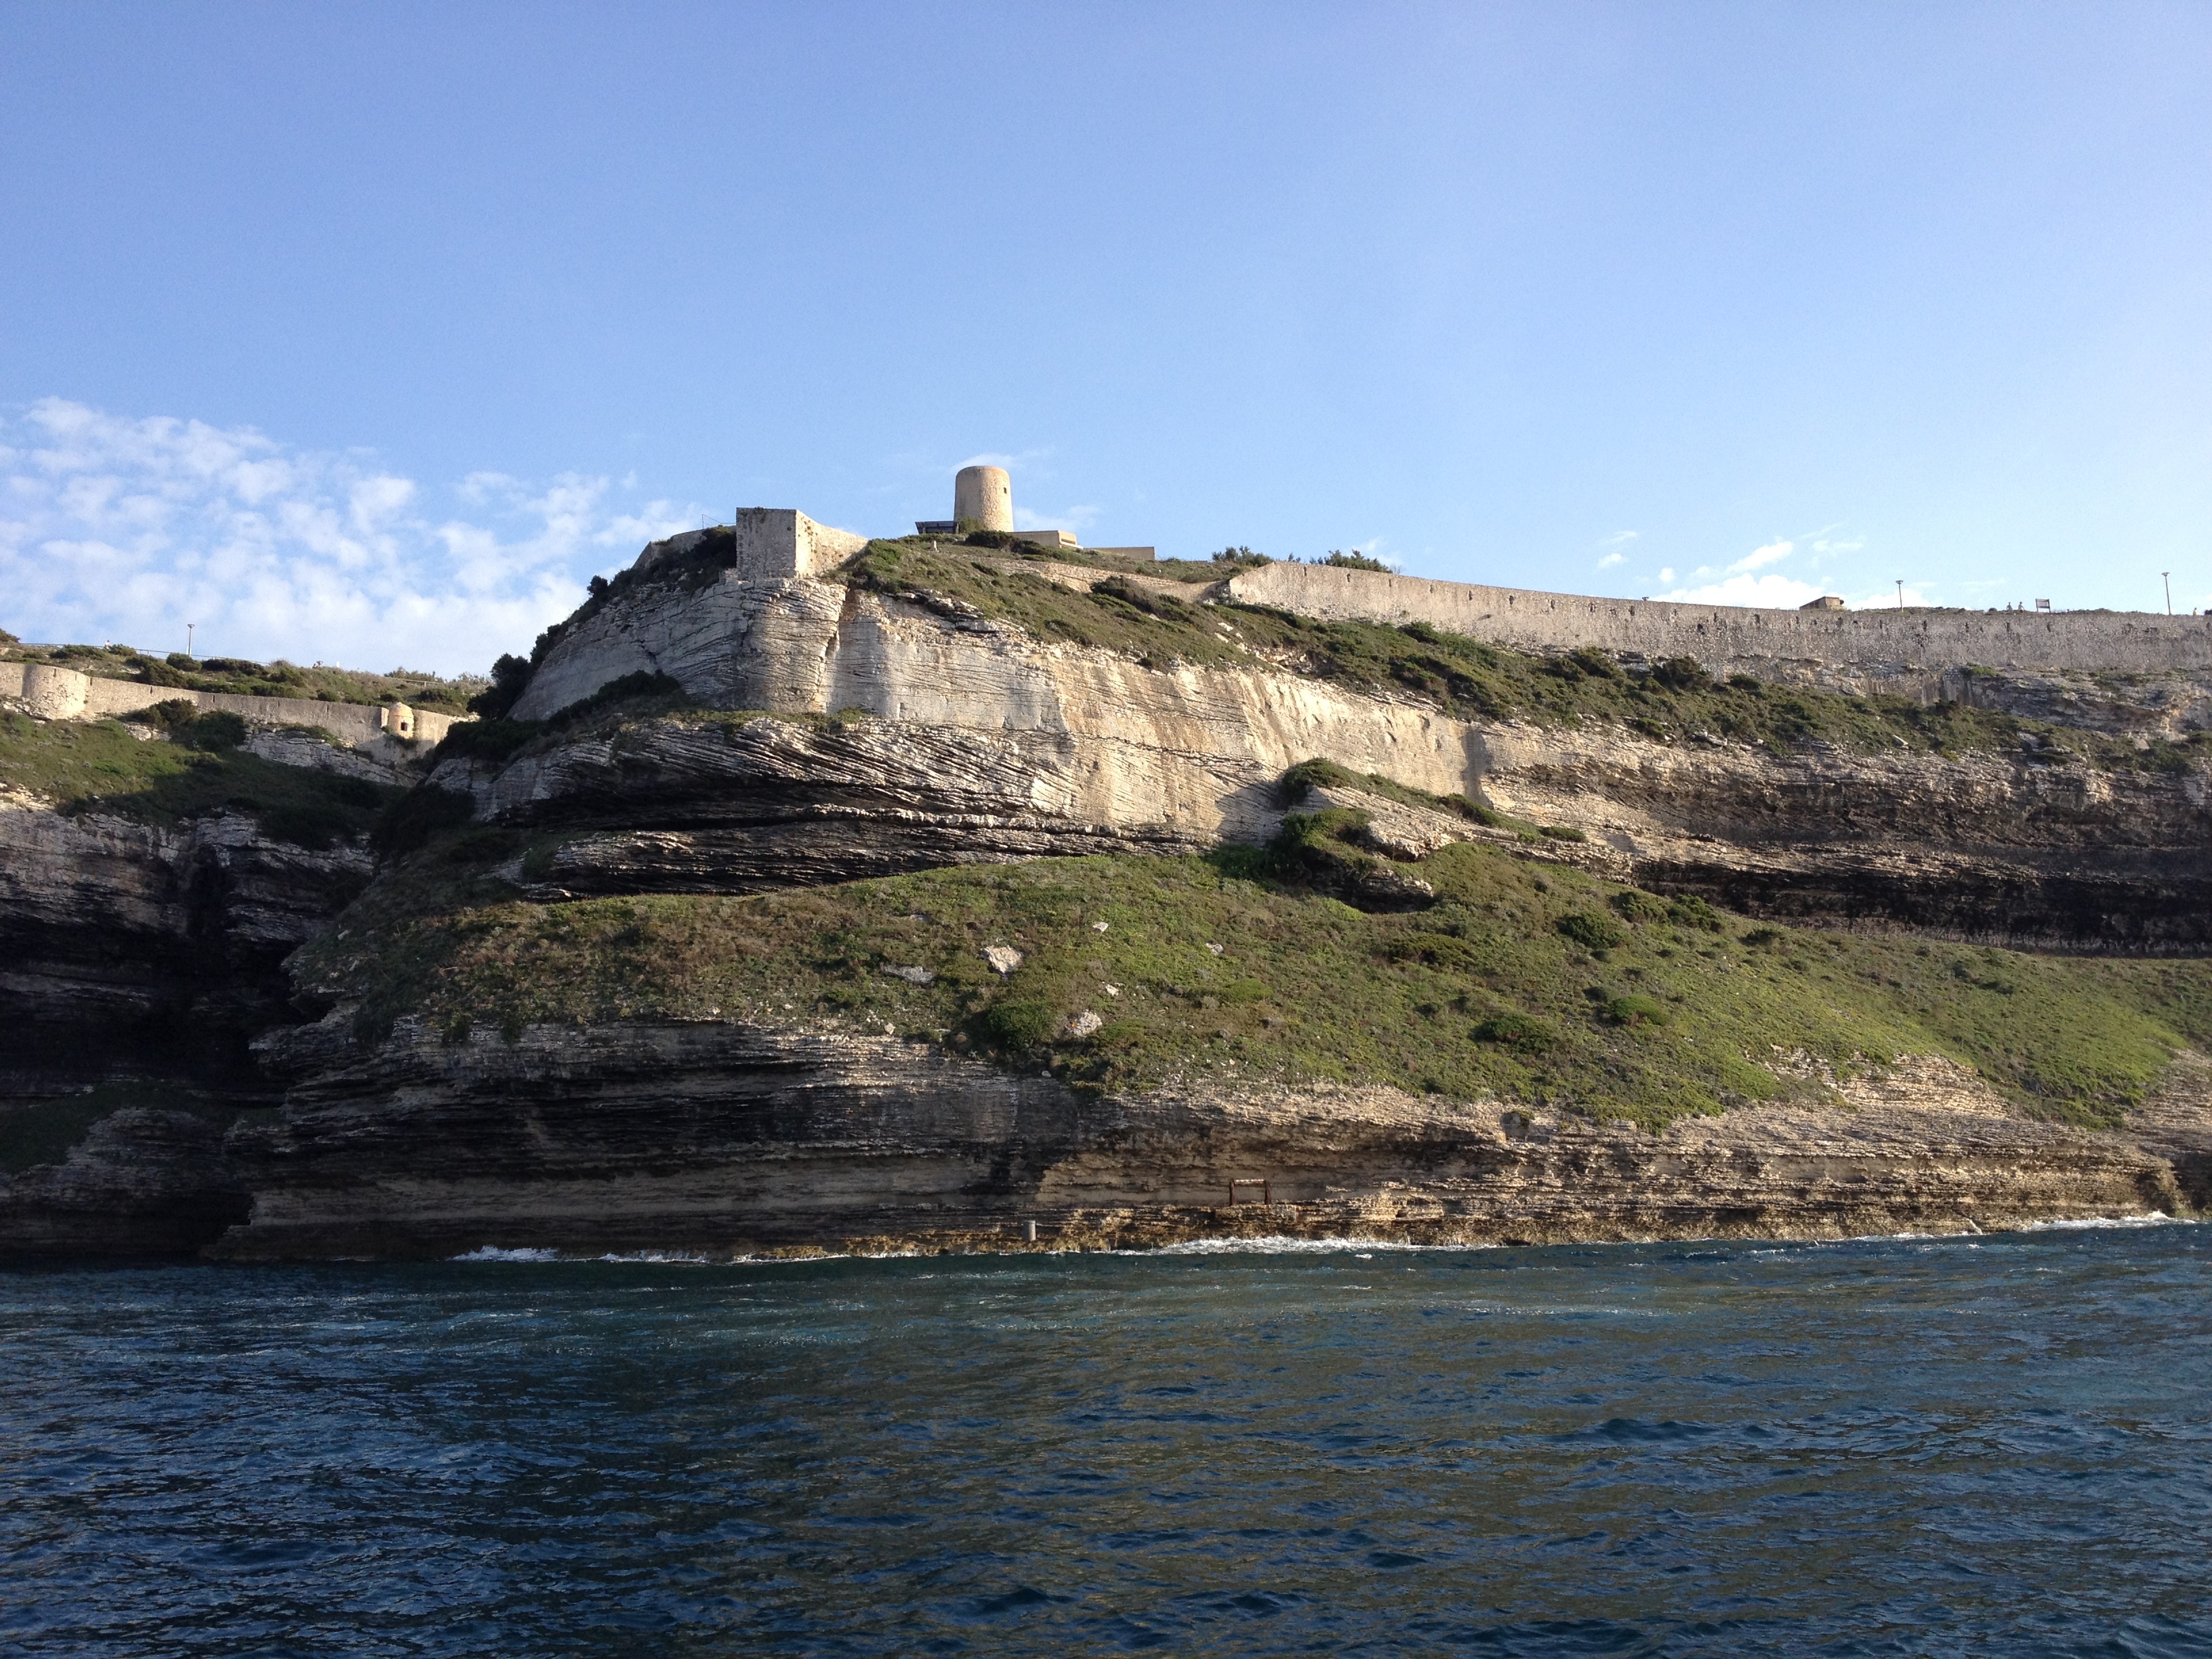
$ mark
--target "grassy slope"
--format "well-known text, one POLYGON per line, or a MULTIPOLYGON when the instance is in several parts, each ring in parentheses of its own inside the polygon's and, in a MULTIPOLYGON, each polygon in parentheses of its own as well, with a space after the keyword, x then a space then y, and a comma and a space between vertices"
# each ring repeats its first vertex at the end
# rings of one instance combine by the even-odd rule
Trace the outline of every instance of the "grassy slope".
POLYGON ((165 657, 122 646, 66 645, 56 647, 10 647, 4 653, 9 659, 52 663, 94 676, 194 690, 244 696, 265 696, 354 703, 380 703, 398 699, 416 707, 459 714, 485 683, 480 679, 448 680, 430 673, 399 669, 386 674, 225 658, 187 659, 179 653, 165 657))
MULTIPOLYGON (((1093 859, 958 869, 757 898, 666 897, 527 906, 488 873, 490 862, 527 850, 520 836, 482 828, 439 831, 300 958, 303 981, 361 1000, 366 1032, 413 1012, 455 1036, 476 1026, 637 1018, 734 1018, 899 1031, 1097 1087, 1140 1087, 1185 1078, 1381 1082, 1462 1097, 1502 1096, 1647 1123, 1802 1089, 1757 1062, 1802 1048, 1842 1067, 1911 1052, 1949 1054, 2035 1112, 2081 1123, 2109 1123, 2140 1097, 2180 1045, 2212 1041, 2212 970, 2203 964, 2051 959, 1899 938, 1829 935, 1683 911, 1578 873, 1475 847, 1449 848, 1419 866, 1440 902, 1420 914, 1366 915, 1314 889, 1338 821, 1314 821, 1274 856, 1235 848, 1206 860, 1093 859), (1002 981, 980 957, 994 943, 1022 949, 1025 963, 1002 981), (1087 1039, 1068 1035, 1068 1018, 1088 1008, 1107 1022, 1087 1039), (918 965, 937 976, 919 987, 883 971, 918 965)), ((2195 766, 2194 748, 2150 752, 1979 711, 1715 683, 1692 671, 1632 677, 1601 654, 1540 659, 1425 629, 1315 623, 1266 611, 1164 602, 1135 589, 1084 594, 915 541, 873 544, 847 573, 855 585, 1003 618, 1041 638, 1122 651, 1140 660, 1286 666, 1362 690, 1393 690, 1468 715, 1627 724, 1661 740, 1699 730, 1786 748, 1816 739, 1866 751, 2042 748, 2112 765, 2195 766)), ((592 726, 676 706, 665 693, 586 715, 592 726)), ((713 580, 714 550, 657 579, 713 580)))
POLYGON ((230 810, 251 813, 270 837, 319 848, 370 829, 398 792, 357 779, 274 763, 235 750, 204 752, 164 738, 141 739, 118 721, 41 723, 18 714, 0 712, 0 782, 43 799, 70 813, 96 811, 166 827, 211 812, 230 810))
MULTIPOLYGON (((846 573, 851 583, 874 591, 954 601, 1018 626, 1040 639, 1119 650, 1149 662, 1279 665, 1358 690, 1415 696, 1468 719, 1521 718, 1552 726, 1595 722, 1626 726, 1654 741, 1675 741, 1697 732, 1757 743, 1781 752, 1808 742, 1827 742, 1856 752, 2021 752, 2045 763, 2078 761, 2108 769, 2179 770, 2212 768, 2212 732, 2137 750, 2131 740, 2063 727, 1954 703, 1927 705, 1893 696, 1861 697, 1778 687, 1743 677, 1719 684, 1686 663, 1648 674, 1627 672, 1601 651, 1552 659, 1515 652, 1425 627, 1317 622, 1261 608, 1158 600, 1139 592, 1085 593, 996 568, 952 547, 932 553, 926 542, 874 542, 846 573)), ((1188 565, 1194 601, 1221 568, 1188 565)), ((1182 574, 1186 567, 1161 566, 1159 574, 1182 574)))
POLYGON ((943 871, 757 898, 664 897, 532 906, 498 900, 489 884, 446 914, 423 915, 439 851, 417 862, 413 900, 388 887, 305 953, 304 978, 366 1000, 362 1021, 372 1031, 410 1012, 457 1036, 475 1026, 640 1018, 730 1018, 896 1030, 1095 1086, 1144 1086, 1184 1078, 1378 1082, 1465 1097, 1502 1096, 1647 1123, 1797 1090, 1753 1062, 1779 1048, 1807 1050, 1841 1066, 1907 1053, 1946 1054, 1977 1067, 2002 1093, 2042 1115, 2087 1124, 2116 1121, 2185 1043, 2212 1040, 2212 969, 2201 963, 2063 960, 1897 938, 1828 935, 1711 916, 1705 927, 1582 873, 1461 845, 1419 866, 1440 901, 1421 914, 1368 915, 1316 893, 1248 848, 1201 859, 1094 858, 943 871), (1595 917, 1621 942, 1595 951, 1559 931, 1567 916, 1595 917), (1002 981, 981 960, 983 945, 1012 945, 1027 960, 1002 981), (1108 1022, 1088 1040, 1067 1036, 1067 1018, 1089 1008, 1108 1022), (1501 1031, 1552 1041, 1544 1053, 1477 1036, 1501 1031), (913 965, 938 975, 924 988, 883 972, 913 965))

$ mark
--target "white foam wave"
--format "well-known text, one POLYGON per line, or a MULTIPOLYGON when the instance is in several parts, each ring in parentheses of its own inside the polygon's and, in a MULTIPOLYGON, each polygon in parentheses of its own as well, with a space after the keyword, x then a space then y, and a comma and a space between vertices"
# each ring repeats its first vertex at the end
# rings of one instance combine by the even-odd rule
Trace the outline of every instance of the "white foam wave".
POLYGON ((2023 1231, 2134 1229, 2173 1224, 2191 1224, 2178 1218, 2154 1212, 2144 1215, 2074 1218, 2027 1224, 2023 1231))
POLYGON ((509 1249, 487 1245, 471 1252, 449 1258, 453 1262, 509 1262, 541 1263, 556 1261, 559 1258, 554 1249, 526 1248, 509 1249))
POLYGON ((1285 1236, 1259 1236, 1189 1240, 1145 1249, 1115 1251, 1111 1254, 1127 1255, 1218 1255, 1240 1254, 1277 1255, 1363 1254, 1385 1251, 1404 1253, 1442 1251, 1455 1252, 1498 1247, 1482 1244, 1431 1244, 1340 1237, 1315 1238, 1285 1236))

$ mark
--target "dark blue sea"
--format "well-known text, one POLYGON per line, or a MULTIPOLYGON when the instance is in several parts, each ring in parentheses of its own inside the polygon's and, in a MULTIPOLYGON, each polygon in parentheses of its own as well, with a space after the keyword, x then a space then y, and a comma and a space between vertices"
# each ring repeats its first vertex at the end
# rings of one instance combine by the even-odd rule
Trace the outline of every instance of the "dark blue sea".
POLYGON ((2180 1224, 1849 1243, 971 1257, 717 1266, 635 1262, 19 1271, 0 1275, 0 1650, 36 1655, 2192 1655, 2212 1650, 2212 1231, 2180 1224))

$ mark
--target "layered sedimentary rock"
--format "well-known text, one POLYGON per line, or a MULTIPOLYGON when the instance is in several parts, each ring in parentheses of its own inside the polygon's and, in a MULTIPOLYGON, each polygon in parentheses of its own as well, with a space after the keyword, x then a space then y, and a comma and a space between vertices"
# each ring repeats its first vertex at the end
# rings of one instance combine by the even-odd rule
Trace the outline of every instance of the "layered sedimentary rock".
POLYGON ((485 1248, 744 1253, 774 1248, 1018 1248, 1033 1222, 1046 1246, 1139 1244, 1241 1231, 1473 1243, 1716 1236, 1828 1237, 1904 1230, 1953 1231, 2172 1208, 2199 1201, 2212 1110, 2200 1063, 2144 1111, 2142 1131, 2097 1133, 2017 1118, 1962 1067, 1923 1059, 1838 1083, 1821 1103, 1755 1107, 1678 1123, 1662 1134, 1490 1102, 1454 1102, 1378 1089, 1194 1090, 1148 1097, 1083 1098, 1047 1077, 1020 1077, 893 1038, 702 1024, 530 1029, 511 1042, 485 1032, 453 1043, 410 1026, 379 1048, 324 1063, 291 1097, 282 1119, 233 1130, 231 1162, 254 1196, 252 1216, 216 1247, 231 1258, 446 1255, 485 1248))
MULTIPOLYGON (((1287 805, 1274 782, 1294 763, 1317 756, 1437 794, 1459 793, 1595 838, 1595 868, 1665 890, 1699 893, 1752 914, 1827 925, 1904 927, 2027 948, 2160 952, 2200 950, 2212 939, 2212 818, 2201 773, 2106 771, 2062 753, 1869 756, 1814 745, 1789 754, 1715 739, 1655 743, 1623 730, 1454 720, 1411 696, 1363 695, 1285 671, 1143 665, 1116 653, 1041 644, 1000 623, 821 582, 720 580, 699 589, 653 589, 586 620, 547 659, 522 707, 547 713, 625 672, 665 672, 709 706, 817 719, 841 711, 862 718, 840 727, 669 720, 586 738, 497 767, 452 763, 435 781, 471 793, 491 820, 579 831, 549 865, 545 882, 568 892, 730 890, 1052 851, 1159 850, 1272 836, 1287 805)), ((2016 698, 2102 728, 2183 721, 2197 706, 2172 678, 2106 684, 2043 673, 2016 698)), ((2014 682, 1983 673, 1974 695, 2002 702, 2014 682)))
POLYGON ((248 1217, 252 1200, 225 1151, 223 1127, 197 1112, 125 1107, 100 1119, 61 1160, 0 1177, 0 1256, 158 1256, 198 1253, 248 1217))
MULTIPOLYGON (((2123 1132, 2090 1133, 2020 1117, 1954 1066, 1917 1060, 1857 1079, 1820 1076, 1778 1054, 1764 1062, 1803 1085, 1793 1102, 1679 1122, 1662 1136, 1522 1105, 1320 1087, 1096 1097, 920 1045, 823 1029, 630 1024, 444 1036, 404 1020, 391 1037, 357 1046, 346 1011, 264 1044, 290 1085, 281 1115, 241 1120, 219 1146, 199 1115, 131 1110, 0 1191, 0 1251, 214 1249, 236 1257, 448 1255, 489 1245, 574 1250, 999 1244, 1142 1243, 1233 1231, 1471 1241, 1949 1229, 2203 1204, 2212 1155, 2204 1066, 2189 1059, 2123 1132)), ((1869 755, 1453 719, 1411 693, 1369 694, 1265 665, 1197 666, 1040 641, 948 601, 703 570, 589 610, 544 658, 514 714, 542 720, 634 673, 673 678, 695 710, 585 720, 501 760, 449 759, 432 780, 511 836, 513 892, 536 901, 599 893, 748 892, 951 864, 1103 852, 1177 853, 1273 836, 1286 811, 1340 805, 1364 812, 1374 851, 1409 864, 1451 839, 1475 839, 1758 914, 1838 925, 1898 926, 2025 946, 2141 952, 2203 950, 2212 926, 2212 836, 2200 775, 2099 770, 2058 755, 1869 755), (1284 770, 1314 757, 1588 836, 1567 841, 1346 788, 1285 796, 1284 770)), ((278 964, 369 879, 365 848, 303 853, 223 815, 174 831, 56 813, 26 800, 0 811, 0 981, 19 1017, 10 1057, 30 1093, 144 1054, 256 1101, 274 1080, 246 1066, 246 1040, 301 1018, 278 964)), ((2067 666, 1992 675, 1942 667, 1930 689, 2109 732, 2174 732, 2203 724, 2208 702, 2186 664, 2124 683, 2067 666)), ((1377 908, 1422 902, 1418 872, 1350 898, 1377 908)), ((2152 656, 2197 650, 2186 629, 2138 641, 2152 656)))
POLYGON ((1617 731, 1559 731, 1504 724, 1485 732, 1484 786, 1493 801, 1522 815, 1576 825, 1616 854, 1621 876, 1660 890, 1695 892, 1745 913, 1826 926, 1901 927, 2021 948, 2153 954, 2201 951, 2212 937, 2212 816, 2201 773, 2107 771, 2044 753, 1863 756, 1829 747, 1782 755, 1745 744, 1658 744, 1617 731))
POLYGON ((20 1096, 49 1092, 119 1073, 149 1071, 250 1088, 265 1087, 246 1055, 250 1039, 270 1025, 295 1018, 281 964, 289 953, 363 888, 374 867, 368 848, 348 844, 315 851, 268 839, 244 813, 218 813, 171 829, 91 814, 65 815, 22 796, 0 801, 0 994, 9 1027, 0 1093, 20 1096))

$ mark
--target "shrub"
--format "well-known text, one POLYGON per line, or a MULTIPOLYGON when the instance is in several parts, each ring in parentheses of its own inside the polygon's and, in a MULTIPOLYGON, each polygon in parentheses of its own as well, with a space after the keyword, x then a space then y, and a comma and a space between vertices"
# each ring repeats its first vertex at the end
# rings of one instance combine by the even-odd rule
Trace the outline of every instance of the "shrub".
POLYGON ((173 733, 190 726, 198 716, 197 703, 185 698, 163 701, 146 708, 131 711, 120 718, 131 723, 151 725, 166 732, 173 733))
POLYGON ((1649 923, 1667 920, 1670 914, 1670 908, 1665 900, 1632 888, 1613 895, 1610 902, 1612 908, 1624 919, 1632 923, 1649 923))
POLYGON ((1368 829, 1371 822, 1369 813, 1348 808, 1330 808, 1311 814, 1293 813, 1286 815, 1271 848, 1284 868, 1328 867, 1340 862, 1348 850, 1343 843, 1368 829))
POLYGON ((1603 1006, 1603 1015, 1610 1023, 1632 1028, 1665 1025, 1671 1017, 1664 1004, 1649 996, 1632 994, 1611 998, 1603 1006))
POLYGON ((1332 567, 1358 569, 1388 574, 1389 567, 1379 561, 1358 553, 1332 550, 1319 563, 1332 567))
POLYGON ((1248 547, 1239 545, 1224 548, 1211 556, 1212 562, 1244 568, 1262 566, 1273 562, 1269 556, 1255 552, 1248 547))
POLYGON ((1617 924, 1604 915, 1589 912, 1572 912, 1560 918, 1556 924, 1557 930, 1570 939, 1592 951, 1606 950, 1619 945, 1627 936, 1617 924))
POLYGON ((1650 678, 1663 688, 1678 691, 1708 691, 1713 689, 1712 678, 1696 659, 1686 656, 1666 659, 1653 668, 1650 678))
POLYGON ((209 752, 222 752, 241 747, 246 737, 246 721, 238 714, 226 710, 211 710, 198 715, 187 724, 172 728, 172 738, 195 749, 209 752))
POLYGON ((1169 619, 1189 618, 1192 608, 1176 599, 1153 592, 1122 576, 1110 576, 1093 585, 1092 594, 1122 602, 1151 617, 1169 619))
POLYGON ((325 774, 317 778, 314 790, 288 797, 256 799, 240 795, 234 802, 252 811, 264 834, 272 839, 313 849, 325 848, 356 834, 364 817, 386 804, 387 791, 365 780, 325 774))
POLYGON ((1670 919, 1678 925, 1714 933, 1725 932, 1725 919, 1711 903, 1700 897, 1686 896, 1671 901, 1668 907, 1670 919))
POLYGON ((1060 1023, 1056 1010, 1048 1003, 1031 998, 1009 998, 996 1002, 982 1015, 981 1024, 988 1036, 1010 1049, 1026 1050, 1041 1047, 1049 1041, 1060 1023))
POLYGON ((392 802, 372 832, 371 845, 380 853, 389 856, 418 849, 441 831, 465 823, 473 816, 474 804, 471 795, 430 785, 422 785, 392 802))
POLYGON ((1761 950, 1781 943, 1783 936, 1778 929, 1762 927, 1752 929, 1742 937, 1745 946, 1761 950))
POLYGON ((1480 970, 1483 959, 1480 952, 1461 939, 1441 933, 1416 932, 1392 941, 1387 950, 1390 959, 1401 962, 1419 962, 1455 972, 1474 973, 1480 970))
POLYGON ((511 654, 501 654, 492 666, 492 685, 469 700, 469 710, 486 720, 503 720, 526 689, 532 672, 532 662, 511 654))
POLYGON ((436 761, 465 757, 497 763, 509 758, 532 739, 549 729, 547 723, 495 717, 459 723, 452 726, 434 753, 436 761))
POLYGON ((1225 878, 1258 882, 1265 880, 1278 873, 1275 856, 1267 848, 1243 843, 1230 843, 1218 847, 1206 854, 1206 860, 1225 878))
POLYGON ((1567 842, 1587 842, 1587 833, 1578 828, 1568 826, 1539 825, 1538 833, 1542 838, 1567 842))
POLYGON ((1526 1015, 1510 1012, 1492 1016, 1477 1025, 1470 1035, 1475 1042, 1496 1044, 1525 1054, 1540 1054, 1554 1048, 1559 1041, 1555 1031, 1541 1020, 1526 1015))

